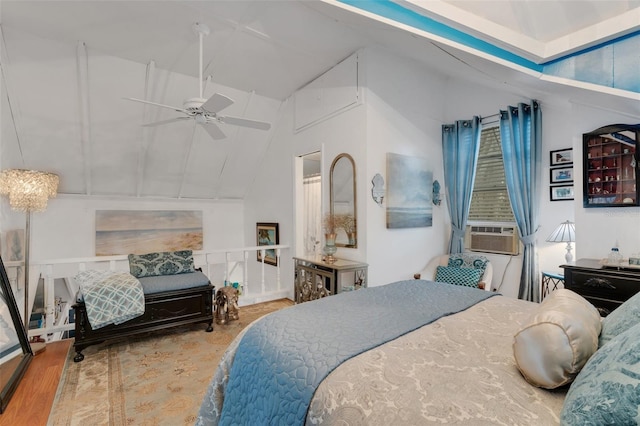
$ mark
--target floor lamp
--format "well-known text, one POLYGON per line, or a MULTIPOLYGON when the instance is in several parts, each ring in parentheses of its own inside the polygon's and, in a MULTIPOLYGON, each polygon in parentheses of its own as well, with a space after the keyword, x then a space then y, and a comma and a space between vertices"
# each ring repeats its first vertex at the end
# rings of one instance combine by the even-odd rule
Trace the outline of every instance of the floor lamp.
MULTIPOLYGON (((59 178, 56 174, 31 170, 15 169, 10 169, 0 172, 0 194, 8 195, 10 206, 12 210, 25 212, 26 216, 24 263, 25 270, 24 291, 24 317, 25 329, 28 333, 30 320, 29 309, 29 274, 30 224, 31 212, 40 212, 46 210, 48 199, 56 196, 59 178)), ((34 354, 39 351, 31 345, 34 354)), ((39 350, 44 350, 44 345, 39 350)))

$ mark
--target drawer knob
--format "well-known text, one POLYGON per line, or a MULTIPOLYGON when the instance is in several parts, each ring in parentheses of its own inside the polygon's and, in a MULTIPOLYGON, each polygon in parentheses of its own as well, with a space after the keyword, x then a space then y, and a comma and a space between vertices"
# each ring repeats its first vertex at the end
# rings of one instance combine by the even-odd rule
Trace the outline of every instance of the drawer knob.
POLYGON ((586 286, 591 287, 602 288, 615 289, 617 288, 613 285, 608 280, 601 278, 589 278, 584 284, 586 286))

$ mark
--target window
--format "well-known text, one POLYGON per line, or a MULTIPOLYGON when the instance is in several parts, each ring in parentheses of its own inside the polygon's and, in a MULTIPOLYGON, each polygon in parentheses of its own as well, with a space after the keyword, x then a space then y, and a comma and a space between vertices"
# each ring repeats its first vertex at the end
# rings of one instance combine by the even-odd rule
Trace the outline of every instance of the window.
POLYGON ((469 221, 498 222, 515 222, 508 196, 506 185, 500 139, 499 126, 482 129, 479 154, 472 198, 469 216, 469 221))

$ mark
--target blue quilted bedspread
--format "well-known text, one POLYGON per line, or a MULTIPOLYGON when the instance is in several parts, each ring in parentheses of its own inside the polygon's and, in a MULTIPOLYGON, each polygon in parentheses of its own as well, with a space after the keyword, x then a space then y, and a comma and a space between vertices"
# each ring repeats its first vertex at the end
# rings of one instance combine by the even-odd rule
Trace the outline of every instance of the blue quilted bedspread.
POLYGON ((410 280, 341 294, 294 306, 268 315, 247 330, 238 346, 229 377, 219 424, 224 425, 303 425, 312 396, 318 385, 332 370, 348 359, 434 321, 441 317, 464 310, 495 294, 476 289, 420 280, 410 280))

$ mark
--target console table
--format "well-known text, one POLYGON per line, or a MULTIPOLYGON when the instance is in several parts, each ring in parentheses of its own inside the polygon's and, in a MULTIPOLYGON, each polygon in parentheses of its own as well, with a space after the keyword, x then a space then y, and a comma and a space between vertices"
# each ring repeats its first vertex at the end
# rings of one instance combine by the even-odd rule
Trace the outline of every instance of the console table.
POLYGON ((368 264, 342 259, 337 259, 332 263, 328 263, 323 260, 322 256, 314 257, 294 257, 295 265, 295 286, 294 290, 296 303, 304 302, 339 293, 345 291, 356 290, 367 285, 367 276, 368 264))
POLYGON ((628 267, 612 267, 604 266, 599 259, 580 259, 570 264, 560 265, 564 270, 565 288, 571 289, 589 300, 599 311, 601 315, 605 316, 640 291, 640 269, 628 267))

